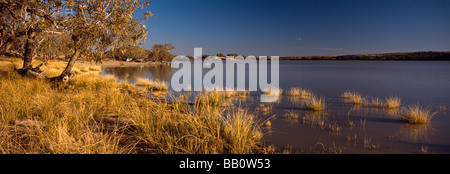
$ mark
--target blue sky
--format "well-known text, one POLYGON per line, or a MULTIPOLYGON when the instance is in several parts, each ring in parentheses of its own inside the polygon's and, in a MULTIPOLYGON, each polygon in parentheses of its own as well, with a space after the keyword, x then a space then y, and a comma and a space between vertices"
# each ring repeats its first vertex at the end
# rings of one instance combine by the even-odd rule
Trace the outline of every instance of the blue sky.
POLYGON ((194 47, 202 47, 204 54, 229 53, 236 53, 244 55, 269 56, 339 55, 393 52, 426 51, 450 51, 450 0, 305 0, 278 0, 150 0, 150 10, 158 16, 145 23, 149 31, 148 38, 144 44, 145 48, 151 48, 153 44, 171 43, 175 46, 174 55, 193 55, 194 47))

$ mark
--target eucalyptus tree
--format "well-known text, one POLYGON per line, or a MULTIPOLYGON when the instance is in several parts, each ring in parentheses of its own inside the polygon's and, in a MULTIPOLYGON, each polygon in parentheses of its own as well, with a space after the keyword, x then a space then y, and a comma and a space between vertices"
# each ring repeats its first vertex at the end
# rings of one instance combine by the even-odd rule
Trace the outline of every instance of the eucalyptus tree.
POLYGON ((31 61, 36 57, 36 49, 39 48, 40 44, 51 35, 66 35, 70 38, 72 54, 69 58, 67 66, 59 77, 54 78, 53 80, 61 80, 69 75, 72 68, 80 56, 96 61, 101 61, 102 56, 105 51, 126 45, 136 45, 141 41, 146 39, 147 32, 146 27, 143 23, 153 16, 153 13, 146 11, 149 5, 149 1, 135 0, 0 0, 0 13, 13 21, 8 21, 18 26, 14 32, 16 37, 25 37, 23 57, 24 63, 22 69, 18 70, 21 74, 40 78, 44 77, 39 67, 32 67, 31 61), (144 12, 140 15, 134 14, 140 9, 144 12))
POLYGON ((171 51, 175 48, 172 44, 168 43, 164 44, 155 44, 152 49, 150 54, 149 57, 151 61, 161 61, 159 62, 166 61, 170 61, 175 57, 171 54, 170 50, 171 51))

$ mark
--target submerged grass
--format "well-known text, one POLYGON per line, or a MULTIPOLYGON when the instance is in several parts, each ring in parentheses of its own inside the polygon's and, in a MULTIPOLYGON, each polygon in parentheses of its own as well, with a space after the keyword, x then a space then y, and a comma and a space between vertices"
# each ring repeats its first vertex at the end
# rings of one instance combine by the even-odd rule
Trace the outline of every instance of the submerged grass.
POLYGON ((194 107, 195 112, 187 112, 187 105, 173 104, 150 100, 143 90, 126 83, 117 83, 113 76, 101 76, 97 73, 91 72, 75 76, 69 84, 55 85, 47 81, 23 77, 13 72, 0 76, 0 153, 19 154, 114 154, 147 153, 172 154, 178 153, 193 154, 228 153, 271 153, 261 145, 261 132, 254 116, 243 109, 238 109, 225 113, 220 106, 223 95, 212 93, 199 96, 194 107))

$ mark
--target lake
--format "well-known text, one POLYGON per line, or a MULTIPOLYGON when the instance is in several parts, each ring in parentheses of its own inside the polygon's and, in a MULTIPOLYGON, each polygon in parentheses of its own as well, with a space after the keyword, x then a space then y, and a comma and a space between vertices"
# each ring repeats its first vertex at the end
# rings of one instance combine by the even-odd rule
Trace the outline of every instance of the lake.
MULTIPOLYGON (((318 96, 326 97, 327 108, 325 112, 317 113, 305 110, 305 102, 297 97, 282 95, 276 103, 269 104, 274 109, 268 113, 263 113, 255 110, 260 104, 259 96, 262 92, 252 92, 249 97, 234 99, 235 104, 255 112, 261 121, 271 118, 272 127, 261 128, 265 132, 264 145, 274 145, 281 149, 290 149, 292 153, 315 153, 319 151, 350 153, 419 153, 426 150, 430 153, 450 153, 450 114, 439 109, 443 107, 450 107, 450 62, 446 61, 280 61, 280 87, 286 93, 290 88, 297 87, 308 89, 318 96), (340 95, 347 91, 356 91, 368 99, 379 97, 382 101, 391 96, 398 96, 402 102, 402 107, 418 104, 429 109, 436 114, 429 125, 415 125, 403 123, 398 115, 399 110, 392 110, 359 106, 345 102, 340 95), (282 118, 289 110, 299 115, 299 119, 282 118)), ((176 69, 171 69, 170 65, 153 65, 149 66, 129 67, 111 67, 102 69, 102 74, 111 74, 121 81, 127 81, 134 83, 136 77, 165 81, 170 84, 171 78, 176 69)))

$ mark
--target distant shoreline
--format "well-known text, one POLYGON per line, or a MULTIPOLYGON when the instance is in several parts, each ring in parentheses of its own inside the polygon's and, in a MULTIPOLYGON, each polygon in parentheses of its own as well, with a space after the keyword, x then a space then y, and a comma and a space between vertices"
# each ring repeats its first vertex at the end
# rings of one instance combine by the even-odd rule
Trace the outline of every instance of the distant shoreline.
POLYGON ((83 62, 81 61, 76 63, 76 64, 83 65, 95 65, 100 66, 104 68, 113 67, 129 67, 144 66, 161 65, 166 64, 168 63, 156 62, 129 62, 123 61, 109 60, 105 60, 100 63, 90 62, 83 62))
POLYGON ((314 56, 286 56, 280 57, 280 60, 359 60, 382 61, 450 61, 450 51, 440 52, 436 52, 431 51, 427 52, 415 52, 393 53, 367 54, 355 55, 328 56, 320 56, 322 55, 314 56))
MULTIPOLYGON (((434 52, 430 51, 428 52, 414 52, 392 53, 366 54, 356 55, 327 56, 320 55, 314 56, 284 56, 279 58, 280 61, 298 61, 305 60, 328 61, 333 61, 337 60, 348 61, 450 61, 450 51, 440 52, 434 52)), ((95 65, 100 66, 104 68, 113 67, 125 67, 146 66, 163 65, 170 64, 170 62, 131 62, 112 60, 105 60, 101 63, 89 62, 84 62, 80 61, 75 64, 84 65, 95 65)), ((270 59, 270 57, 267 58, 270 59)))

